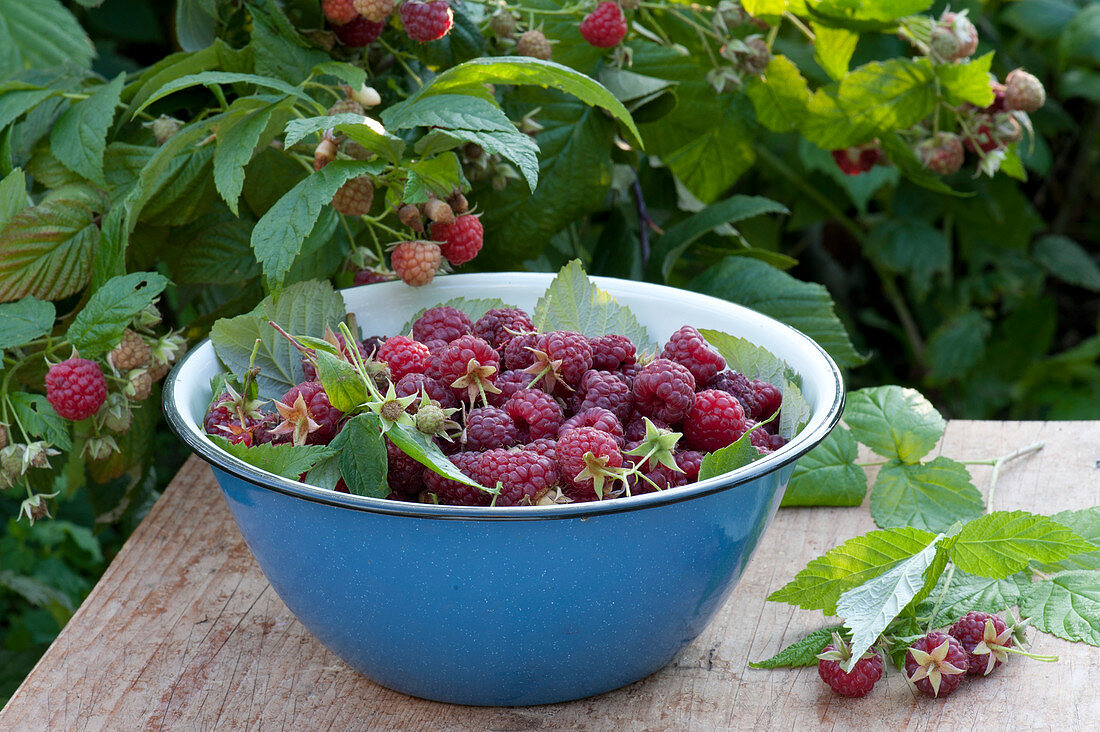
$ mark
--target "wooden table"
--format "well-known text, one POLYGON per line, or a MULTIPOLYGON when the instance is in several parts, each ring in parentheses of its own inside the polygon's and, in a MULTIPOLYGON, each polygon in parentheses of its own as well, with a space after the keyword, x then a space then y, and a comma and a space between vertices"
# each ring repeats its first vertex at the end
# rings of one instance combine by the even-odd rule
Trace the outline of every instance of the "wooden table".
MULTIPOLYGON (((1035 652, 1060 655, 1061 662, 1049 665, 1017 657, 991 677, 970 683, 944 701, 917 695, 888 663, 887 676, 868 697, 854 701, 835 696, 817 677, 816 668, 765 671, 747 668, 747 661, 765 658, 824 623, 821 614, 765 601, 765 596, 791 578, 809 560, 846 539, 874 528, 866 509, 781 509, 730 601, 703 634, 667 668, 621 690, 572 703, 520 708, 463 707, 415 699, 380 687, 343 665, 295 620, 264 579, 237 530, 207 466, 193 457, 183 468, 44 657, 0 713, 0 730, 167 729, 418 729, 527 730, 553 728, 591 730, 891 728, 925 729, 942 722, 967 730, 986 722, 990 729, 1100 729, 1100 649, 1037 634, 1035 652)), ((1048 513, 1100 504, 1100 422, 950 422, 939 450, 956 459, 990 459, 1041 439, 1044 450, 1009 464, 999 478, 992 509, 1020 508, 1048 513)), ((975 485, 986 491, 990 468, 974 467, 975 485)))

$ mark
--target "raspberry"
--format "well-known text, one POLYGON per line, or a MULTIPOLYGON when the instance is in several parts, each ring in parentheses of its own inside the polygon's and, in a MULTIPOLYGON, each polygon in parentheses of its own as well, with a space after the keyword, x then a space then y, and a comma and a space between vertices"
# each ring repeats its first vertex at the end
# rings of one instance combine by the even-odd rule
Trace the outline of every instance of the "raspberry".
POLYGON ((457 407, 457 401, 452 391, 436 380, 423 373, 411 372, 400 378, 395 385, 395 392, 399 398, 423 393, 444 408, 452 408, 457 407))
POLYGON ((454 24, 453 11, 446 0, 431 0, 425 3, 418 0, 403 0, 399 10, 402 22, 406 33, 410 39, 420 42, 428 42, 437 40, 447 35, 454 24))
POLYGON ((695 381, 690 371, 685 367, 669 359, 657 358, 641 370, 635 378, 633 384, 633 391, 635 399, 635 409, 642 414, 656 420, 671 424, 679 421, 689 413, 694 405, 695 381))
POLYGON ((434 242, 418 241, 407 241, 399 243, 391 254, 391 265, 396 274, 408 285, 417 287, 429 284, 434 278, 436 272, 439 268, 442 260, 440 249, 434 242))
POLYGON ((565 432, 559 436, 556 449, 559 469, 568 496, 575 501, 590 501, 603 499, 606 480, 616 476, 614 469, 620 468, 624 460, 613 436, 592 427, 579 427, 565 432))
POLYGON ((354 48, 359 48, 367 46, 377 40, 386 26, 384 21, 375 22, 358 15, 347 24, 334 26, 333 31, 337 38, 342 44, 354 48))
POLYGON ((868 651, 857 661, 850 672, 843 671, 842 664, 851 658, 851 648, 835 633, 832 643, 826 646, 818 656, 818 670, 820 678, 839 694, 846 697, 857 698, 864 696, 870 691, 881 677, 883 672, 883 659, 877 652, 868 651))
POLYGON ((153 381, 148 369, 137 369, 127 372, 128 383, 124 386, 123 393, 132 401, 138 402, 143 401, 150 396, 153 381))
POLYGON ((531 381, 531 375, 524 372, 511 370, 499 374, 494 384, 501 393, 489 395, 489 401, 491 405, 501 407, 517 392, 528 388, 531 381))
POLYGON ((558 469, 554 460, 535 451, 494 449, 480 454, 477 463, 477 471, 486 486, 492 488, 499 487, 500 491, 494 501, 497 506, 511 506, 518 505, 526 500, 531 503, 536 495, 549 489, 558 482, 558 469))
POLYGON ((871 142, 863 145, 830 151, 834 160, 844 173, 850 176, 860 175, 870 170, 884 158, 877 142, 871 142))
MULTIPOLYGON (((641 440, 645 437, 646 429, 642 414, 634 413, 625 424, 624 429, 624 438, 627 443, 635 443, 641 440)), ((669 425, 661 420, 651 420, 658 429, 669 430, 669 425)))
POLYGON ((584 374, 580 382, 579 393, 582 398, 577 411, 581 411, 597 407, 608 410, 615 414, 621 422, 625 422, 633 410, 633 395, 629 386, 622 380, 613 374, 603 371, 590 370, 584 374))
POLYGON ((413 322, 413 338, 426 344, 431 340, 439 340, 449 343, 460 336, 473 333, 473 325, 469 317, 458 309, 448 306, 437 306, 427 310, 413 322))
POLYGON ((490 17, 490 28, 495 36, 499 38, 511 38, 516 28, 516 20, 512 13, 501 9, 490 17))
POLYGON ((726 365, 723 356, 712 350, 698 330, 691 326, 686 325, 673 333, 663 350, 661 357, 675 361, 686 367, 692 374, 697 385, 701 386, 709 383, 726 365))
MULTIPOLYGON (((778 388, 767 382, 754 378, 751 382, 755 399, 755 409, 750 416, 758 422, 766 420, 781 408, 782 402, 782 394, 778 388)), ((771 422, 769 426, 775 423, 771 422)))
POLYGON ((979 150, 984 153, 988 153, 1001 147, 1002 143, 994 133, 994 129, 989 124, 981 123, 977 127, 972 136, 967 136, 964 140, 964 146, 973 153, 979 150))
POLYGON ((782 437, 777 434, 768 433, 765 428, 753 429, 757 423, 750 419, 746 418, 746 425, 745 430, 750 431, 750 442, 757 450, 762 455, 767 455, 785 445, 787 441, 782 437))
POLYGON ((99 365, 93 361, 74 356, 49 368, 45 378, 47 399, 59 416, 72 421, 79 421, 94 415, 106 400, 107 390, 106 379, 99 365))
POLYGON ((701 452, 693 450, 685 450, 674 454, 675 461, 683 472, 685 483, 692 483, 697 481, 702 460, 704 456, 701 452))
POLYGON ((333 197, 332 202, 333 207, 338 213, 348 216, 362 216, 369 213, 373 199, 374 192, 371 180, 368 176, 360 176, 349 180, 342 185, 333 197))
POLYGON ((591 427, 607 433, 614 437, 618 445, 622 446, 624 442, 623 437, 623 428, 619 420, 614 413, 606 409, 596 407, 581 411, 563 422, 558 431, 559 436, 568 430, 580 427, 591 427))
MULTIPOLYGON (((949 56, 943 56, 946 61, 957 61, 972 55, 976 50, 978 43, 978 35, 976 29, 964 10, 962 13, 944 12, 937 23, 937 27, 943 28, 953 33, 958 43, 956 52, 949 56)), ((949 50, 945 44, 945 50, 949 50)))
POLYGON ((529 315, 523 310, 516 308, 493 308, 480 317, 473 326, 473 333, 486 341, 499 350, 503 348, 516 334, 532 332, 534 327, 529 315))
POLYGON ((390 488, 394 493, 403 494, 417 493, 423 485, 423 478, 424 466, 401 450, 387 438, 385 438, 387 454, 387 481, 390 488))
POLYGON ((1035 112, 1044 105, 1046 96, 1043 84, 1033 75, 1020 69, 1015 69, 1008 74, 1005 80, 1005 93, 1004 102, 1006 109, 1027 112, 1035 112))
POLYGON ((399 206, 397 212, 399 220, 406 226, 418 232, 423 232, 424 228, 421 220, 419 208, 412 204, 406 203, 399 206))
POLYGON ((929 696, 940 697, 949 695, 958 687, 968 670, 968 654, 957 639, 941 632, 932 632, 918 640, 910 647, 905 656, 906 677, 921 691, 929 696))
POLYGON ((380 22, 384 20, 393 12, 394 0, 352 0, 355 8, 361 16, 369 21, 376 22, 380 22))
POLYGON ((379 335, 372 335, 363 339, 360 344, 360 353, 367 355, 363 357, 374 357, 386 338, 379 335))
POLYGON ((395 382, 412 373, 422 373, 427 369, 432 354, 425 345, 406 336, 394 336, 386 340, 378 351, 377 358, 387 363, 391 373, 391 379, 395 382))
POLYGON ((506 403, 504 409, 511 417, 521 431, 525 430, 530 440, 557 437, 558 429, 563 420, 561 408, 551 396, 545 392, 533 389, 526 389, 515 393, 506 403))
POLYGON ((536 333, 527 333, 514 336, 505 344, 503 356, 507 368, 511 370, 523 370, 533 365, 537 359, 534 351, 537 347, 540 336, 536 333))
POLYGON ((612 334, 589 339, 590 346, 593 353, 592 368, 603 371, 612 371, 618 369, 622 364, 635 363, 636 348, 628 337, 612 334))
MULTIPOLYGON (((425 467, 423 474, 426 490, 436 495, 442 503, 449 505, 463 505, 480 506, 488 505, 492 497, 488 492, 444 477, 425 467)), ((478 467, 481 453, 471 452, 459 452, 449 456, 449 460, 466 475, 479 483, 482 481, 478 467)))
POLYGON ((551 45, 549 41, 541 31, 535 30, 529 30, 520 35, 516 47, 517 55, 536 58, 542 60, 550 60, 552 53, 551 45))
POLYGON ((739 401, 732 395, 725 391, 708 389, 699 392, 695 395, 694 404, 684 421, 684 435, 688 444, 704 452, 712 452, 728 445, 740 438, 745 432, 745 413, 739 401))
POLYGON ((556 451, 557 441, 549 438, 540 438, 530 442, 523 446, 524 450, 532 451, 549 458, 557 463, 556 451))
POLYGON ((747 74, 758 75, 762 74, 771 61, 772 55, 767 43, 763 37, 758 35, 746 38, 744 42, 748 49, 747 53, 742 57, 740 62, 743 69, 747 74))
POLYGON ((557 381, 562 381, 570 387, 578 385, 582 376, 592 365, 592 351, 587 338, 579 333, 568 331, 553 331, 540 336, 535 353, 535 362, 526 370, 542 379, 548 390, 552 390, 557 381))
POLYGON ((139 334, 130 329, 124 329, 122 341, 108 354, 108 360, 118 371, 127 371, 138 368, 149 366, 152 360, 152 351, 139 334))
POLYGON ((961 138, 957 134, 946 132, 940 132, 930 138, 919 143, 915 151, 920 162, 928 170, 939 175, 948 175, 958 171, 964 162, 965 152, 961 138))
POLYGON ((750 416, 757 411, 755 393, 749 380, 744 374, 728 369, 717 374, 706 387, 725 391, 736 397, 741 404, 746 415, 750 416))
POLYGON ((342 412, 331 405, 321 384, 315 381, 308 381, 293 386, 275 405, 283 421, 272 430, 272 434, 283 434, 292 435, 293 444, 328 444, 336 435, 342 412))
POLYGON ((623 363, 615 372, 627 385, 632 387, 634 379, 643 367, 637 362, 623 363))
POLYGON ((618 4, 609 0, 599 3, 595 9, 583 19, 579 27, 580 33, 590 45, 600 48, 610 48, 620 44, 627 32, 627 23, 618 4))
POLYGON ((324 14, 329 21, 334 24, 345 24, 349 23, 359 15, 352 0, 322 0, 321 7, 324 14))
POLYGON ((467 450, 476 451, 482 451, 490 449, 510 447, 516 444, 519 438, 519 432, 513 419, 502 409, 490 406, 476 408, 467 413, 465 427, 465 446, 467 450))
POLYGON ((484 402, 486 392, 498 392, 494 384, 498 373, 499 355, 489 344, 473 335, 463 335, 453 340, 445 347, 440 355, 440 382, 456 390, 458 396, 472 402, 480 394, 484 402))
POLYGON ((256 441, 255 434, 262 422, 264 415, 258 410, 261 400, 245 398, 234 389, 227 385, 226 391, 220 394, 210 405, 204 418, 204 431, 208 434, 221 436, 234 443, 242 443, 250 446, 256 441))
POLYGON ((459 266, 475 258, 482 247, 483 239, 483 227, 477 216, 468 214, 457 217, 454 222, 449 224, 435 223, 431 224, 431 233, 432 239, 440 243, 443 256, 454 266, 459 266))
POLYGON ((995 669, 1007 661, 1008 653, 1003 649, 1012 647, 1012 632, 1000 617, 984 612, 972 611, 954 623, 948 631, 949 635, 957 639, 968 655, 968 675, 988 675, 995 669))
POLYGON ((958 37, 951 29, 940 26, 934 26, 931 31, 929 46, 934 53, 942 59, 947 60, 958 57, 963 44, 958 37))
POLYGON ((358 286, 394 280, 396 278, 392 275, 367 268, 357 270, 354 276, 353 285, 358 286))
POLYGON ((283 444, 287 443, 291 440, 287 434, 275 434, 273 431, 279 424, 282 420, 278 415, 268 412, 262 412, 260 417, 259 424, 254 430, 253 435, 253 442, 256 444, 283 444))

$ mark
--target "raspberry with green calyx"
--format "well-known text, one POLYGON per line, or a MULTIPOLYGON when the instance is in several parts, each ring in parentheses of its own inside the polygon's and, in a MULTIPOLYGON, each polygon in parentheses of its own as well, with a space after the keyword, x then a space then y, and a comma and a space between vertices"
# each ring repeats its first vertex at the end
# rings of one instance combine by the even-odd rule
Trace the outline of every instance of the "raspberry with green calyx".
POLYGON ((849 672, 844 671, 843 664, 851 658, 851 647, 836 633, 832 633, 832 643, 817 655, 819 677, 841 696, 853 698, 863 697, 870 691, 881 677, 883 672, 883 659, 878 653, 870 650, 864 653, 849 672))

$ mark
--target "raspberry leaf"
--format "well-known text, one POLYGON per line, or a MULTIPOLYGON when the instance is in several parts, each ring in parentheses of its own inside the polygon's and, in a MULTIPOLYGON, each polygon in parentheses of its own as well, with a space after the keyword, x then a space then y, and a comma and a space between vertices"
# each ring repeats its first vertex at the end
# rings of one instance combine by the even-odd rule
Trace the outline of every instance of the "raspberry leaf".
POLYGON ((44 439, 61 450, 67 451, 73 448, 69 430, 71 424, 59 416, 43 395, 26 392, 11 392, 8 397, 20 425, 31 435, 44 439))
POLYGON ((452 153, 446 153, 417 161, 408 165, 406 183, 401 198, 405 203, 419 204, 427 202, 432 194, 445 199, 453 190, 469 187, 462 171, 462 167, 456 155, 452 153))
POLYGON ((811 410, 796 381, 797 375, 793 379, 786 375, 781 386, 782 400, 782 408, 779 413, 778 428, 780 436, 789 440, 799 433, 807 424, 811 415, 811 410))
POLYGON ((73 171, 101 186, 105 186, 103 167, 107 132, 113 120, 119 101, 125 77, 123 72, 110 82, 101 86, 93 92, 89 98, 68 108, 52 127, 50 134, 50 149, 59 161, 73 171))
POLYGON ((700 334, 723 356, 729 369, 743 374, 750 379, 756 378, 781 388, 784 384, 785 374, 789 368, 783 361, 762 347, 755 344, 746 339, 715 330, 707 329, 699 329, 700 334))
POLYGON ((428 150, 435 152, 456 147, 466 143, 476 144, 488 153, 498 155, 515 164, 523 175, 531 192, 535 191, 539 177, 538 144, 529 136, 513 128, 507 131, 490 131, 457 129, 435 130, 418 142, 416 150, 425 154, 428 150))
POLYGON ((1036 241, 1031 255, 1051 274, 1067 283, 1096 292, 1100 291, 1100 268, 1089 253, 1080 244, 1066 236, 1058 235, 1045 235, 1036 241))
POLYGON ((960 531, 945 542, 951 559, 958 568, 972 574, 995 579, 1005 578, 1026 568, 1030 561, 1051 562, 1065 559, 1073 555, 1096 550, 1100 548, 1050 518, 1021 511, 998 511, 972 521, 962 527, 960 531))
POLYGON ((930 452, 944 433, 946 422, 930 402, 918 391, 894 385, 862 389, 849 394, 844 413, 844 420, 857 440, 884 457, 897 459, 904 463, 916 463, 930 452))
POLYGON ((788 603, 809 610, 820 609, 827 615, 836 615, 837 602, 842 593, 880 575, 926 548, 935 537, 932 533, 915 528, 904 527, 874 531, 851 539, 810 562, 792 581, 769 596, 768 600, 788 603))
POLYGON ((1100 647, 1100 573, 1084 570, 1073 570, 1059 573, 1047 579, 1032 583, 1024 592, 1020 604, 1020 610, 1037 629, 1071 641, 1080 641, 1100 647))
POLYGON ((329 399, 331 405, 342 412, 350 412, 367 401, 367 389, 362 377, 352 364, 325 351, 318 350, 316 354, 318 380, 320 381, 329 399))
POLYGON ((72 346, 78 350, 82 357, 93 359, 111 349, 121 341, 124 330, 135 316, 156 299, 168 283, 167 278, 155 272, 138 272, 111 278, 92 296, 70 325, 67 337, 72 346))
POLYGON ((12 219, 16 213, 27 207, 29 203, 26 186, 26 177, 21 168, 13 168, 0 182, 0 230, 12 219))
POLYGON ((392 163, 396 163, 400 160, 405 148, 404 140, 388 132, 377 120, 354 113, 341 113, 334 115, 291 120, 286 124, 284 144, 288 147, 313 134, 328 130, 344 135, 392 163))
MULTIPOLYGON (((946 577, 942 577, 929 596, 934 599, 942 598, 938 616, 930 622, 932 627, 941 627, 951 623, 972 610, 994 613, 999 613, 1014 605, 1018 605, 1022 595, 1030 584, 1028 577, 1022 573, 1001 579, 992 579, 975 575, 956 569, 945 592, 944 587, 946 577)), ((927 599, 916 612, 925 618, 932 613, 934 603, 927 599)))
MULTIPOLYGON (((1051 516, 1052 520, 1064 526, 1086 540, 1100 547, 1100 505, 1085 509, 1064 511, 1051 516)), ((1052 573, 1064 570, 1085 569, 1100 569, 1100 549, 1084 552, 1056 562, 1036 562, 1037 569, 1045 573, 1052 573)))
POLYGON ((972 483, 966 466, 942 455, 927 463, 912 465, 892 460, 881 468, 871 491, 870 510, 875 523, 880 527, 913 526, 933 531, 944 531, 957 521, 979 518, 985 511, 983 496, 972 483))
POLYGON ((762 457, 750 441, 750 432, 745 432, 739 439, 729 445, 704 456, 700 468, 698 477, 699 481, 727 473, 744 466, 762 457))
POLYGON ((377 414, 367 413, 353 418, 346 423, 331 446, 339 452, 338 462, 341 475, 352 494, 384 499, 390 492, 387 480, 388 462, 386 448, 381 432, 381 424, 377 414))
POLYGON ((415 426, 398 423, 393 423, 387 432, 389 439, 403 452, 438 474, 472 487, 484 488, 460 471, 434 443, 431 438, 418 431, 415 426))
POLYGON ((260 444, 249 447, 242 444, 230 443, 227 439, 217 435, 207 435, 217 446, 234 457, 263 470, 295 481, 303 472, 307 472, 319 463, 337 453, 331 446, 309 445, 296 446, 287 444, 280 445, 260 444))
POLYGON ((253 74, 218 71, 205 71, 200 73, 192 74, 174 79, 160 87, 146 99, 141 104, 131 115, 135 116, 155 102, 177 91, 199 85, 206 86, 213 84, 249 84, 276 91, 296 98, 311 108, 319 108, 319 104, 303 91, 279 79, 253 74))
POLYGON ((838 425, 820 444, 799 460, 794 469, 781 505, 786 506, 859 506, 867 493, 867 477, 863 469, 855 464, 857 458, 858 444, 847 429, 838 425))
MULTIPOLYGON (((814 59, 832 79, 838 80, 847 75, 850 62, 859 38, 858 34, 849 30, 830 26, 817 22, 812 22, 812 28, 816 36, 814 44, 814 59)), ((770 66, 766 73, 771 71, 770 66)))
POLYGON ((843 626, 831 626, 813 631, 802 639, 786 647, 774 656, 762 661, 748 663, 751 668, 768 669, 782 667, 793 667, 816 666, 819 660, 817 656, 831 641, 833 633, 841 633, 845 630, 843 626))
POLYGON ((863 653, 867 651, 889 624, 912 602, 922 594, 926 595, 944 569, 945 561, 936 562, 939 541, 944 537, 940 534, 933 538, 922 550, 900 562, 887 571, 859 586, 845 591, 837 601, 837 613, 845 618, 845 624, 852 632, 852 657, 841 666, 849 673, 863 653))
POLYGON ((993 51, 964 63, 937 64, 934 68, 941 87, 950 104, 957 105, 968 103, 980 107, 988 106, 994 102, 994 92, 989 82, 993 51))
POLYGON ((285 104, 286 99, 266 104, 258 100, 246 98, 234 103, 231 109, 234 113, 219 125, 216 149, 213 164, 214 182, 218 192, 234 215, 238 215, 238 204, 245 180, 245 167, 250 161, 265 130, 271 121, 274 114, 285 104))
POLYGON ((53 326, 56 313, 54 303, 39 300, 30 295, 16 302, 0 304, 0 350, 19 347, 50 332, 53 326))
POLYGON ((56 0, 43 0, 29 4, 20 0, 0 0, 0 15, 4 22, 0 26, 0 48, 4 49, 0 57, 0 78, 8 78, 15 73, 29 67, 34 68, 69 65, 87 69, 96 54, 93 45, 72 13, 56 0))
POLYGON ((746 86, 746 94, 752 102, 759 122, 769 129, 776 132, 786 132, 796 130, 804 117, 810 97, 810 91, 807 83, 795 64, 783 55, 772 56, 763 75, 751 78, 746 86))

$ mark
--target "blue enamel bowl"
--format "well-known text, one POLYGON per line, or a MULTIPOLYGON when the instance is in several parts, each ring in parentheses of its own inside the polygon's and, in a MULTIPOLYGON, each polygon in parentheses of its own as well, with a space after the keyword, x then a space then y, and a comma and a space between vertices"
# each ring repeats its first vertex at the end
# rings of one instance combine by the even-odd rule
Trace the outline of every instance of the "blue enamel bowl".
MULTIPOLYGON (((787 446, 739 470, 681 488, 603 502, 540 507, 484 508, 411 504, 331 492, 268 474, 224 453, 205 437, 200 427, 210 396, 210 379, 221 370, 209 340, 198 345, 174 368, 165 385, 165 410, 171 427, 196 453, 209 462, 245 540, 273 588, 306 628, 345 662, 379 684, 418 697, 463 704, 504 706, 552 703, 599 694, 641 679, 666 665, 699 634, 730 595, 776 511, 797 459, 823 440, 841 416, 844 393, 840 371, 823 349, 802 333, 758 313, 716 298, 650 284, 594 277, 599 286, 630 308, 659 343, 685 323, 741 336, 783 358, 800 377, 802 391, 812 410, 808 425, 787 446)), ((531 311, 552 276, 535 273, 448 275, 421 289, 387 282, 342 291, 347 305, 367 333, 398 333, 413 313, 454 297, 496 298, 531 311)))

